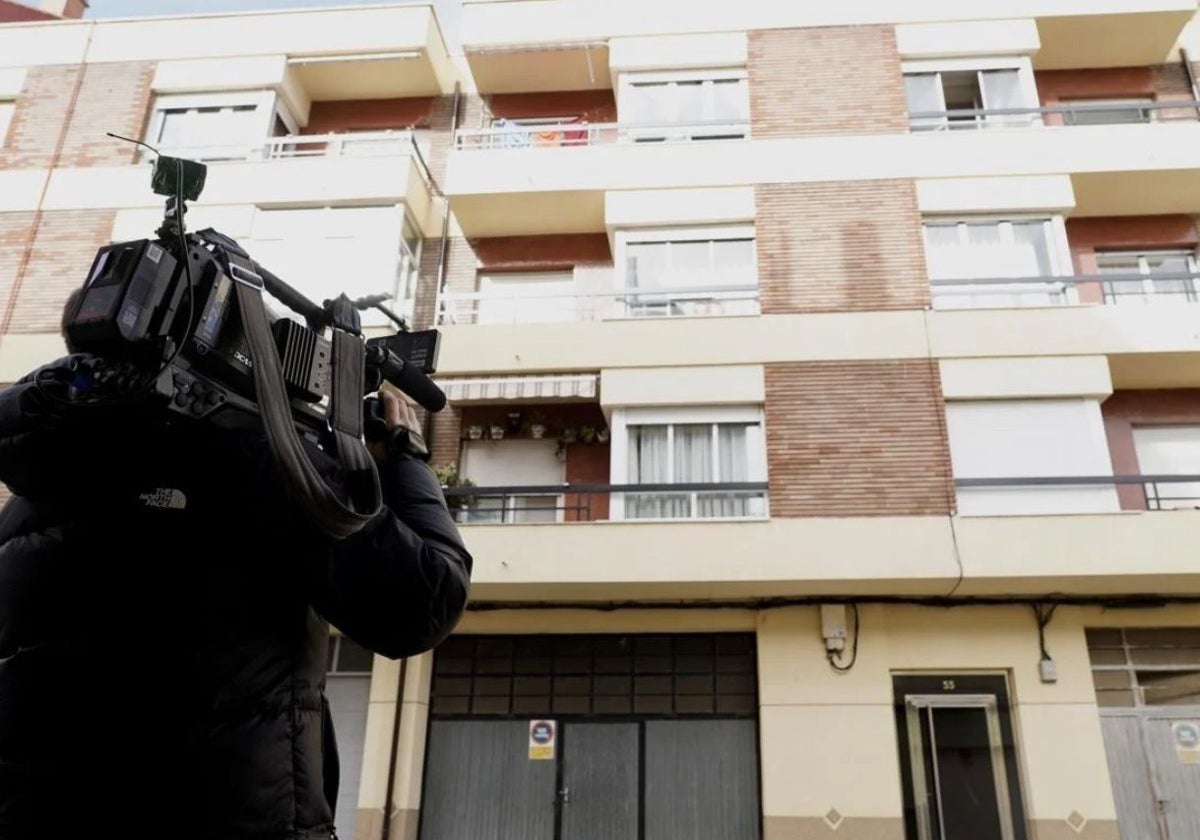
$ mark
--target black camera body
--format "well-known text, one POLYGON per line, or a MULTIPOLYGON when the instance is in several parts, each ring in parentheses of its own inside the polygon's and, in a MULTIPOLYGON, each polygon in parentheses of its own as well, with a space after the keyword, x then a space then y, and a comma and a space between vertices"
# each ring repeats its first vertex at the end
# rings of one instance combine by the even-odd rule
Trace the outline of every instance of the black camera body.
POLYGON ((255 365, 236 284, 248 283, 272 295, 296 314, 295 318, 266 313, 293 417, 301 430, 317 433, 326 429, 330 420, 327 407, 334 383, 333 344, 324 333, 332 327, 361 341, 360 365, 363 394, 376 390, 386 379, 431 411, 441 410, 446 398, 427 376, 436 371, 440 334, 435 330, 410 332, 404 322, 381 305, 384 295, 352 302, 343 294, 318 306, 256 263, 236 242, 211 229, 185 234, 182 228, 183 200, 197 197, 206 177, 203 164, 160 156, 151 182, 155 192, 168 195, 166 216, 155 238, 112 244, 98 249, 75 308, 64 315, 65 338, 72 351, 93 357, 92 368, 83 379, 87 397, 108 399, 152 392, 172 412, 228 425, 254 423, 261 413, 256 394, 255 365), (378 307, 401 326, 394 334, 363 339, 357 310, 368 306, 378 307))

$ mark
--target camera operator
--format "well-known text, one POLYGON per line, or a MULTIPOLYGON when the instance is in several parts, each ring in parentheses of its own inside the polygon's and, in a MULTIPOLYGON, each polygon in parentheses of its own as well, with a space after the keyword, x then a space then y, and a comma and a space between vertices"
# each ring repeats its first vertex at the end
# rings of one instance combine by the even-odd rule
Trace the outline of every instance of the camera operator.
MULTIPOLYGON (((329 708, 323 694, 330 622, 355 642, 383 656, 400 659, 430 650, 450 634, 466 606, 472 561, 447 510, 438 481, 426 463, 414 411, 391 391, 380 391, 390 443, 372 446, 386 506, 359 532, 338 541, 319 532, 282 488, 263 432, 222 428, 184 418, 171 419, 147 403, 74 406, 43 391, 32 373, 0 394, 0 478, 15 494, 0 514, 0 839, 19 840, 100 835, 166 838, 332 838, 339 772, 329 708)), ((340 486, 336 459, 314 445, 309 454, 331 487, 340 486)), ((69 356, 48 367, 68 366, 69 356)))

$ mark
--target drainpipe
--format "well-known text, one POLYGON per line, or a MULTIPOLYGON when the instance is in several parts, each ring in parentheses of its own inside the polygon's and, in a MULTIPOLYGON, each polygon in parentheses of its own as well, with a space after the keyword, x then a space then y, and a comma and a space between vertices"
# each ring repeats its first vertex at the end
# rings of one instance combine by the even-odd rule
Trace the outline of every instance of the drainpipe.
POLYGON ((389 840, 390 835, 394 800, 393 791, 398 761, 397 756, 406 679, 406 670, 407 660, 402 658, 399 662, 399 671, 396 702, 391 743, 382 827, 381 840, 389 840))

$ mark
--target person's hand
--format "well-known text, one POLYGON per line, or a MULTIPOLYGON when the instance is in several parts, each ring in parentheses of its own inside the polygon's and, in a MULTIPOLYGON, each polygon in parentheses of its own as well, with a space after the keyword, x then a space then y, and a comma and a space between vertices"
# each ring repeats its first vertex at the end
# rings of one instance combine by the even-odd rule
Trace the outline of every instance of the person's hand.
POLYGON ((401 427, 420 432, 421 424, 413 407, 406 399, 389 389, 381 387, 378 393, 383 411, 384 420, 389 431, 394 428, 401 427))
MULTIPOLYGON (((421 424, 413 405, 405 398, 385 386, 380 388, 378 395, 384 421, 389 433, 394 429, 403 428, 419 434, 421 430, 421 424)), ((374 441, 368 444, 369 450, 376 461, 382 464, 387 458, 386 444, 381 441, 374 441)))

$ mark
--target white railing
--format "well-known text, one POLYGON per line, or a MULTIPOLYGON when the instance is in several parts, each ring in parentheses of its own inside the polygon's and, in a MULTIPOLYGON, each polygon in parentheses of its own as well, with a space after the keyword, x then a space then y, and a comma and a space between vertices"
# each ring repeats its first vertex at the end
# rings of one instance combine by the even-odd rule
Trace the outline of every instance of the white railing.
POLYGON ((1200 302, 1200 276, 1193 271, 1147 273, 1114 273, 1033 277, 930 279, 934 309, 969 308, 1010 308, 1099 303, 1122 305, 1149 302, 1200 302))
POLYGON ((439 300, 439 324, 488 324, 553 323, 640 318, 745 316, 759 314, 759 288, 756 283, 688 288, 646 288, 589 292, 564 292, 537 294, 514 290, 509 293, 498 291, 463 293, 443 293, 439 300))
POLYGON ((254 161, 316 157, 373 157, 408 154, 417 150, 411 131, 403 130, 302 135, 288 135, 268 138, 257 144, 219 144, 161 147, 162 154, 206 161, 254 161))
POLYGON ((725 139, 745 139, 749 137, 749 121, 733 121, 689 124, 633 125, 613 123, 566 123, 539 125, 497 125, 489 128, 473 129, 459 129, 455 134, 456 148, 461 150, 572 147, 612 144, 665 142, 672 143, 725 139))

